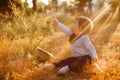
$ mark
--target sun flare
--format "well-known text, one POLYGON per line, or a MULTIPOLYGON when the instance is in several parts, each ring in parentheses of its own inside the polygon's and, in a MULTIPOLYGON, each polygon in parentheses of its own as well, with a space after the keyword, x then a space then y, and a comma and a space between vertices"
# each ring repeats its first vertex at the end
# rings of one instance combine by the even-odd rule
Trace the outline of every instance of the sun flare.
MULTIPOLYGON (((38 2, 42 2, 46 5, 50 4, 49 3, 49 1, 47 0, 37 0, 38 2)), ((31 9, 33 7, 32 0, 27 0, 28 5, 31 9)), ((25 0, 20 0, 23 2, 25 2, 25 0)))

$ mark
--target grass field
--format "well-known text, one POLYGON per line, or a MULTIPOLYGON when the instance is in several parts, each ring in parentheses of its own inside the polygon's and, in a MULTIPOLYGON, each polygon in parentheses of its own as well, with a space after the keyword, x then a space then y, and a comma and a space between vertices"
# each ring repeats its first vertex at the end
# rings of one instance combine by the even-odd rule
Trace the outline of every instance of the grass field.
MULTIPOLYGON (((119 80, 120 78, 120 51, 120 36, 120 26, 119 24, 116 30, 113 34, 110 40, 107 44, 104 44, 100 45, 94 44, 96 48, 99 58, 98 62, 97 63, 101 68, 104 72, 105 73, 100 73, 100 72, 94 69, 87 71, 87 73, 80 73, 79 71, 74 73, 72 72, 65 74, 67 75, 62 76, 58 76, 57 74, 57 70, 47 70, 43 69, 43 65, 46 63, 59 61, 59 60, 63 58, 68 57, 70 52, 69 47, 68 37, 67 37, 62 33, 53 25, 50 22, 51 17, 52 19, 52 15, 44 14, 36 14, 29 16, 24 15, 26 14, 20 14, 23 12, 17 11, 16 16, 12 17, 12 19, 8 20, 0 20, 0 80, 74 80, 119 80), (40 54, 38 54, 36 48, 40 47, 52 53, 55 57, 50 59, 45 62, 41 62, 42 58, 40 54)), ((70 19, 71 16, 69 14, 66 16, 60 16, 59 19, 64 23, 70 26, 70 22, 74 19, 75 15, 70 19), (67 18, 69 20, 71 20, 66 22, 67 18)), ((96 27, 100 27, 102 25, 100 25, 96 27)), ((90 37, 92 37, 91 34, 90 37)))

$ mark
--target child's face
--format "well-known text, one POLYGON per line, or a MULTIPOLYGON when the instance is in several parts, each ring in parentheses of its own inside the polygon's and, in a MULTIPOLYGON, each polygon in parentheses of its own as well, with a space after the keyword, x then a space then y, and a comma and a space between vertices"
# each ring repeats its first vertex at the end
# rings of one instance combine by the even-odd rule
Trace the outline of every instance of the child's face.
POLYGON ((78 23, 78 20, 75 20, 72 24, 71 31, 76 34, 80 34, 78 33, 82 30, 81 29, 78 23))

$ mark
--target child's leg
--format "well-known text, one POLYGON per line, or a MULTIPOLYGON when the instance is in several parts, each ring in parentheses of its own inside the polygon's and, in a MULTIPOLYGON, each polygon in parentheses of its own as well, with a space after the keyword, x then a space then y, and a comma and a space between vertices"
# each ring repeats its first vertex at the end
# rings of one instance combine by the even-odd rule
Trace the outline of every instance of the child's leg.
POLYGON ((67 58, 66 58, 62 60, 58 61, 60 62, 53 63, 55 67, 62 67, 71 63, 77 59, 74 57, 69 57, 67 58))
POLYGON ((75 60, 77 58, 71 57, 67 58, 64 59, 59 61, 60 62, 53 63, 49 63, 44 65, 44 68, 51 68, 49 69, 53 68, 52 69, 55 67, 62 67, 68 64, 69 64, 75 60))
POLYGON ((88 56, 83 56, 76 59, 76 60, 69 64, 68 63, 69 68, 71 71, 75 71, 79 68, 81 72, 83 69, 84 65, 86 65, 87 61, 90 65, 90 57, 88 56))
POLYGON ((90 58, 89 56, 82 56, 82 57, 72 57, 72 58, 67 58, 67 59, 62 60, 62 62, 61 61, 59 63, 62 63, 63 62, 67 64, 61 68, 60 69, 58 72, 59 74, 64 74, 70 70, 70 71, 76 71, 79 68, 83 69, 84 66, 86 63, 89 62, 90 58), (69 60, 71 60, 70 62, 69 60), (68 61, 68 62, 65 61, 68 61), (69 62, 69 63, 68 63, 69 62))

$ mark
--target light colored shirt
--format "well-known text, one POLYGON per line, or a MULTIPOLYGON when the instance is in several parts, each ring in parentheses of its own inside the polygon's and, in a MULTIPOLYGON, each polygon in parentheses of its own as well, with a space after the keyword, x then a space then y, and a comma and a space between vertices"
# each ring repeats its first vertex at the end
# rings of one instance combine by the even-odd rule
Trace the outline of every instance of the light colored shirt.
MULTIPOLYGON (((71 56, 76 57, 88 55, 92 57, 93 58, 97 58, 97 54, 95 49, 88 36, 86 35, 84 35, 82 36, 75 41, 75 42, 70 45, 71 50, 70 48, 71 52, 71 56)), ((58 23, 58 25, 59 29, 63 31, 66 35, 70 37, 73 32, 67 27, 61 23, 58 23)))

